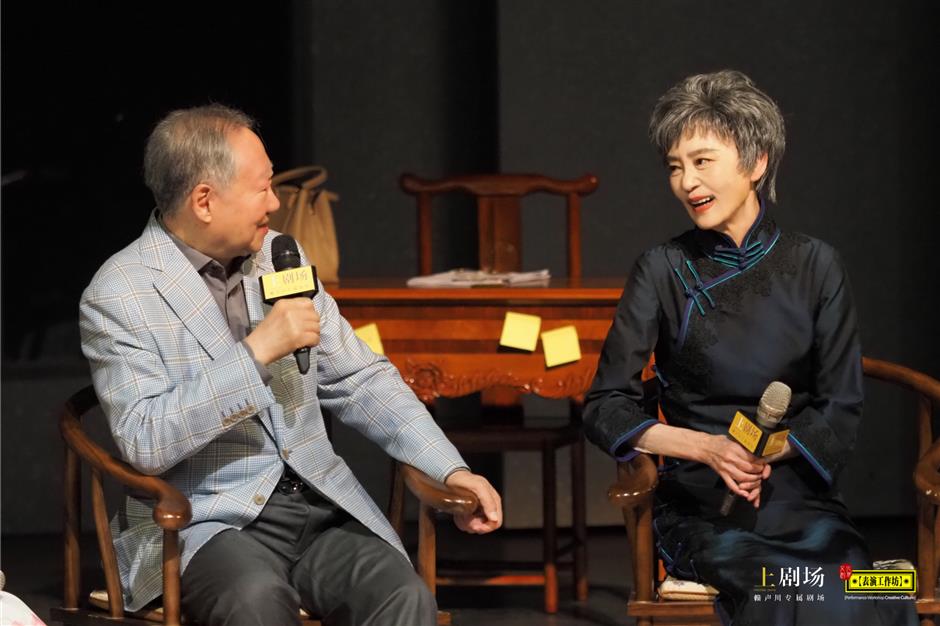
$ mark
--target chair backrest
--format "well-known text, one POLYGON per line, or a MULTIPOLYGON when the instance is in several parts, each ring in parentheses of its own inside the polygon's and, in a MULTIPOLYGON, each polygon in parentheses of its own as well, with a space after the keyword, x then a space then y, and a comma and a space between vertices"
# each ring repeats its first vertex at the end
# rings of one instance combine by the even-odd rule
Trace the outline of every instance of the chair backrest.
POLYGON ((438 180, 425 180, 410 174, 403 174, 399 183, 405 192, 416 196, 418 212, 419 275, 427 275, 432 273, 432 222, 431 205, 433 196, 451 192, 461 192, 473 196, 476 200, 478 216, 478 244, 480 269, 498 272, 517 271, 521 269, 521 218, 520 201, 522 197, 533 193, 542 192, 565 197, 567 210, 567 271, 570 278, 581 278, 580 206, 582 197, 592 193, 598 186, 597 178, 589 173, 575 180, 561 180, 533 174, 486 174, 449 177, 438 180))
POLYGON ((918 445, 917 458, 922 458, 934 442, 934 438, 932 434, 932 417, 934 404, 940 405, 940 382, 926 374, 892 362, 863 357, 863 368, 866 379, 874 379, 884 381, 911 392, 916 396, 918 403, 916 419, 918 445))

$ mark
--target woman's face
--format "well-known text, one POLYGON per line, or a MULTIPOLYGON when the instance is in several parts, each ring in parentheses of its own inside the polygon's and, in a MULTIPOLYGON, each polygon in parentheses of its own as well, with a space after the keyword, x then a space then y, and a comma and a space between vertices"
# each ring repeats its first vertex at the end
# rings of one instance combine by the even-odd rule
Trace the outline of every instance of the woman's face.
POLYGON ((698 228, 721 232, 729 236, 740 246, 747 231, 756 219, 760 209, 755 184, 766 170, 767 159, 766 154, 760 157, 751 172, 743 172, 740 168, 738 151, 734 143, 723 140, 711 132, 697 132, 691 135, 685 135, 675 144, 666 157, 672 191, 684 206, 689 216, 698 228))

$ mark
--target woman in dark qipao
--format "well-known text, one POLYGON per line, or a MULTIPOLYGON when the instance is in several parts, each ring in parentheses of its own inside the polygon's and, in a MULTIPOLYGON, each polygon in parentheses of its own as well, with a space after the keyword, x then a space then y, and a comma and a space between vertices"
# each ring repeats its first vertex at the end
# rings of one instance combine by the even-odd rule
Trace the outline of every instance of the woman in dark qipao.
POLYGON ((623 461, 642 451, 664 456, 653 519, 658 552, 672 576, 711 584, 721 592, 715 605, 723 622, 734 624, 874 624, 917 623, 912 602, 901 600, 846 600, 838 567, 846 563, 859 570, 872 567, 868 549, 837 493, 837 480, 852 452, 862 408, 862 369, 855 310, 844 266, 834 248, 817 239, 779 228, 767 203, 775 200, 775 177, 785 146, 784 121, 777 105, 740 72, 724 71, 689 77, 670 89, 658 102, 650 121, 650 138, 666 163, 670 187, 694 224, 694 228, 640 255, 629 277, 599 363, 598 372, 586 400, 585 425, 588 439, 623 461), (760 459, 726 435, 737 410, 753 419, 762 393, 773 380, 792 388, 792 401, 780 425, 790 430, 782 451, 760 459), (660 404, 666 424, 645 412, 641 373, 654 352, 660 404), (721 502, 729 491, 739 497, 729 516, 720 515, 721 502))

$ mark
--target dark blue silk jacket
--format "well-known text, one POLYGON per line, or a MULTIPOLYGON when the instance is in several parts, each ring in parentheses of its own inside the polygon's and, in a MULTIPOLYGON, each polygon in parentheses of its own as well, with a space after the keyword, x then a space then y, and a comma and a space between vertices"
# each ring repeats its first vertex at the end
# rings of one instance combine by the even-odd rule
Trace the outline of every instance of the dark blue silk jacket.
POLYGON ((586 398, 584 417, 586 437, 616 458, 626 460, 637 454, 629 441, 658 421, 640 378, 651 354, 655 354, 659 406, 670 425, 715 434, 726 433, 737 410, 753 418, 761 395, 772 381, 784 382, 793 390, 792 401, 780 427, 790 429, 789 440, 798 455, 777 463, 762 489, 760 510, 740 501, 729 517, 717 513, 727 488, 712 468, 691 461, 665 459, 657 492, 654 527, 660 556, 673 575, 709 583, 720 590, 719 613, 727 623, 906 623, 913 615, 908 602, 895 602, 884 620, 873 601, 844 602, 837 568, 843 562, 862 570, 871 565, 866 545, 849 519, 835 484, 853 450, 863 403, 861 356, 856 316, 846 271, 835 249, 817 239, 780 229, 763 206, 740 247, 722 233, 694 229, 641 255, 631 273, 600 357, 597 375, 586 398), (806 586, 801 596, 822 594, 824 602, 755 601, 755 588, 762 574, 795 567, 824 567, 825 590, 806 586))

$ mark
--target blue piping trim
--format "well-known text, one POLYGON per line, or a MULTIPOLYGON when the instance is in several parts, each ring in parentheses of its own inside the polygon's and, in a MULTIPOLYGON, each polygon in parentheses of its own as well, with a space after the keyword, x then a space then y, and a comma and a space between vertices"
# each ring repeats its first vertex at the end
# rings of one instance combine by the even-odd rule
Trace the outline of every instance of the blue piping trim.
POLYGON ((652 370, 655 375, 664 389, 670 386, 669 382, 667 381, 660 371, 657 365, 654 363, 652 366, 652 370))
POLYGON ((688 285, 677 268, 673 267, 674 272, 679 279, 684 289, 684 295, 685 295, 693 300, 701 315, 705 315, 704 308, 700 304, 694 291, 690 289, 688 285))
POLYGON ((749 248, 742 252, 740 248, 734 248, 716 247, 715 251, 711 253, 714 257, 732 259, 737 259, 743 256, 746 257, 752 257, 761 254, 762 241, 758 241, 749 248))
POLYGON ((765 255, 769 253, 779 240, 782 232, 778 229, 774 236, 765 253, 765 255))
POLYGON ((779 240, 782 231, 778 230, 774 236, 766 251, 758 258, 754 260, 744 268, 739 268, 735 265, 735 270, 727 272, 721 275, 704 285, 703 289, 708 290, 736 276, 757 264, 763 257, 770 252, 779 240))
POLYGON ((743 271, 736 267, 734 269, 729 271, 721 275, 715 279, 711 282, 706 284, 704 288, 707 290, 712 288, 724 282, 729 279, 735 277, 743 271))
POLYGON ((800 452, 826 481, 830 485, 832 485, 833 481, 831 474, 826 470, 822 466, 808 450, 791 432, 788 436, 788 440, 796 446, 800 452))
MULTIPOLYGON (((711 308, 717 307, 708 291, 713 288, 753 267, 763 259, 773 249, 780 239, 781 232, 778 228, 765 250, 760 240, 748 245, 746 238, 745 243, 747 250, 744 256, 738 255, 735 262, 727 261, 714 254, 707 255, 712 260, 731 268, 731 269, 708 282, 703 284, 699 275, 690 260, 686 259, 685 264, 696 281, 696 289, 691 289, 677 268, 673 266, 673 271, 679 280, 688 299, 679 332, 677 343, 677 350, 681 350, 686 340, 690 321, 691 309, 693 303, 703 317, 707 314, 698 299, 699 293, 705 297, 711 308)), ((755 226, 763 215, 763 203, 761 213, 755 226)))
POLYGON ((703 284, 699 275, 695 269, 692 263, 687 258, 686 264, 696 282, 696 285, 699 291, 705 296, 711 307, 711 308, 715 308, 715 303, 711 297, 704 288, 703 284))
POLYGON ((619 461, 628 461, 640 453, 633 448, 627 455, 619 456, 616 455, 617 449, 632 437, 655 424, 659 423, 657 419, 648 419, 643 422, 617 439, 611 447, 609 451, 612 456, 619 461))
MULTIPOLYGON (((653 531, 655 536, 655 545, 657 551, 663 559, 666 570, 671 574, 680 578, 688 580, 690 579, 699 580, 693 566, 693 571, 685 571, 675 565, 675 558, 666 551, 662 544, 661 537, 661 533, 658 527, 659 518, 654 515, 652 522, 653 531)), ((682 545, 681 542, 676 550, 681 550, 682 545)))
POLYGON ((679 336, 677 342, 677 350, 681 350, 684 345, 687 336, 691 313, 692 307, 692 299, 687 300, 687 301, 682 324, 680 328, 679 336))

